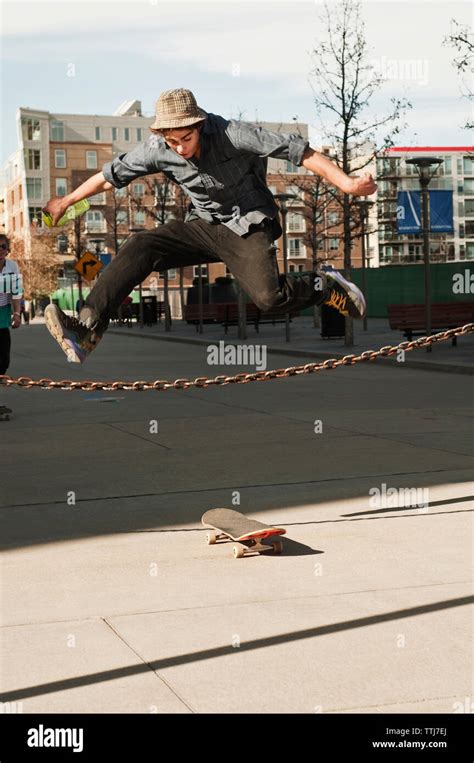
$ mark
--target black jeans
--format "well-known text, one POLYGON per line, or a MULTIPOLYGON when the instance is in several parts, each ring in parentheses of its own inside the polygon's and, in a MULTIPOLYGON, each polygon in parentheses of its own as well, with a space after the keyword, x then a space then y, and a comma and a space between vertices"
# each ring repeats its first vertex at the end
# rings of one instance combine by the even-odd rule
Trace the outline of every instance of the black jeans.
POLYGON ((11 341, 10 330, 7 328, 0 328, 0 374, 5 374, 10 364, 10 355, 11 341))
POLYGON ((153 271, 163 271, 167 269, 223 261, 254 303, 263 311, 271 310, 280 313, 295 311, 323 302, 328 293, 327 289, 315 291, 313 275, 296 278, 279 274, 273 241, 281 235, 281 227, 278 221, 266 218, 260 225, 250 227, 249 232, 241 237, 223 224, 212 224, 200 219, 187 222, 171 221, 154 229, 137 233, 126 242, 101 276, 85 301, 94 318, 106 324, 128 294, 153 271))

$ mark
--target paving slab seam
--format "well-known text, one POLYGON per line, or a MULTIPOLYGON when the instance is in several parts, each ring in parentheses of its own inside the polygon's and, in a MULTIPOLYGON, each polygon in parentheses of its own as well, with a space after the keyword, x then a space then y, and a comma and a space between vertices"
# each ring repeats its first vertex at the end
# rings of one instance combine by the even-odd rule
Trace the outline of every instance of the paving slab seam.
MULTIPOLYGON (((410 443, 405 440, 398 437, 399 433, 389 434, 382 434, 373 432, 369 434, 360 432, 361 433, 356 433, 356 436, 364 435, 372 437, 376 439, 386 440, 392 442, 398 442, 407 446, 425 449, 452 454, 462 455, 468 458, 472 457, 471 454, 462 453, 455 450, 448 450, 448 449, 430 445, 410 443)), ((444 435, 447 433, 443 430, 439 432, 435 431, 429 431, 429 436, 438 434, 444 435)), ((410 434, 408 431, 403 434, 410 434)), ((414 434, 419 434, 419 432, 414 432, 414 434)))
POLYGON ((124 645, 125 644, 130 651, 146 666, 150 669, 150 670, 168 689, 191 713, 195 714, 195 710, 184 699, 157 670, 153 669, 149 662, 143 658, 140 654, 118 631, 105 617, 100 618, 124 645))
POLYGON ((177 448, 172 448, 163 444, 129 431, 128 429, 124 429, 116 425, 116 424, 121 422, 101 422, 105 425, 116 431, 119 431, 123 434, 134 437, 140 440, 149 444, 154 447, 158 447, 165 450, 170 451, 177 450, 177 448))
MULTIPOLYGON (((452 699, 455 700, 459 698, 459 695, 447 695, 449 696, 431 697, 426 697, 422 699, 404 699, 397 702, 391 702, 389 703, 383 702, 376 705, 362 705, 347 707, 333 708, 324 710, 324 713, 335 713, 345 711, 355 711, 367 709, 378 709, 403 705, 420 703, 434 701, 448 700, 452 699)), ((439 711, 433 711, 437 713, 439 711)))
MULTIPOLYGON (((413 476, 423 474, 443 474, 452 472, 453 468, 447 469, 436 469, 419 471, 389 472, 387 471, 364 475, 352 475, 340 476, 318 480, 301 480, 293 482, 265 483, 240 485, 235 483, 209 488, 196 488, 184 491, 172 491, 124 495, 100 496, 78 499, 76 503, 87 503, 95 501, 126 500, 133 498, 158 497, 195 495, 223 491, 221 490, 237 489, 241 490, 266 488, 271 487, 287 487, 309 485, 318 485, 335 482, 339 484, 353 480, 374 479, 382 477, 413 476)), ((64 504, 64 500, 54 500, 46 502, 35 502, 19 504, 10 504, 6 506, 0 506, 0 511, 16 508, 23 508, 60 505, 64 504)), ((460 467, 460 471, 469 471, 468 466, 460 467)))
MULTIPOLYGON (((383 520, 389 520, 407 518, 426 518, 440 516, 444 516, 448 514, 473 513, 474 509, 454 509, 449 511, 437 512, 426 511, 417 507, 412 507, 418 514, 396 514, 388 516, 348 517, 350 518, 318 520, 295 523, 287 523, 280 518, 276 523, 280 525, 293 526, 332 524, 350 522, 361 522, 383 520)), ((207 529, 200 527, 193 527, 189 528, 174 528, 163 530, 150 529, 142 530, 138 530, 114 531, 113 536, 120 536, 144 533, 148 534, 155 533, 170 533, 199 532, 204 533, 207 529)), ((35 541, 29 545, 36 545, 51 542, 51 536, 35 538, 35 541)), ((67 538, 56 538, 54 542, 75 542, 67 538)), ((5 545, 0 546, 0 550, 5 552, 11 550, 11 546, 5 545)), ((100 535, 108 537, 109 533, 100 533, 100 535)), ((14 550, 18 551, 18 546, 14 546, 14 550)), ((386 511, 394 511, 395 509, 386 511)))

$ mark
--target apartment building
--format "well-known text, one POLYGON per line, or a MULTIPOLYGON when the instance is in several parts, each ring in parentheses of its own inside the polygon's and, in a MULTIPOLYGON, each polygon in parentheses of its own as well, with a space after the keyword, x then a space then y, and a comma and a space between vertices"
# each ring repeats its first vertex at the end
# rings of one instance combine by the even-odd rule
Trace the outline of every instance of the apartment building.
POLYGON ((397 192, 405 190, 419 190, 420 186, 416 168, 407 163, 407 159, 422 156, 441 159, 442 163, 435 170, 428 190, 451 190, 453 194, 453 233, 430 233, 430 261, 435 262, 474 260, 474 148, 465 146, 457 147, 438 146, 434 147, 421 147, 394 147, 388 150, 384 156, 377 159, 378 206, 378 229, 377 240, 380 265, 384 265, 419 262, 423 260, 422 234, 398 235, 397 230, 397 192))

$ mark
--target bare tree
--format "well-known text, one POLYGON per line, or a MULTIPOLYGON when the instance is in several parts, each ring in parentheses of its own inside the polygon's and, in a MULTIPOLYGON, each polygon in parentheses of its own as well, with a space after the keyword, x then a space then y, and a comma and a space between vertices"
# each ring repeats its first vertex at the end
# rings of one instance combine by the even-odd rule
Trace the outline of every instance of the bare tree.
MULTIPOLYGON (((170 206, 174 200, 173 186, 176 185, 169 178, 162 174, 159 179, 155 178, 149 180, 145 180, 145 184, 147 191, 143 197, 134 197, 134 203, 137 211, 144 212, 146 216, 152 219, 156 225, 165 224, 174 210, 170 210, 170 206), (143 200, 145 197, 150 195, 154 197, 154 205, 146 205, 143 200)), ((165 325, 165 329, 169 331, 171 324, 171 314, 169 302, 169 289, 168 270, 163 271, 164 295, 165 325)))
POLYGON ((25 299, 35 299, 48 295, 57 288, 57 281, 61 265, 61 261, 57 250, 55 238, 51 235, 45 235, 31 229, 31 255, 25 244, 25 239, 15 236, 11 240, 11 249, 12 259, 17 260, 22 277, 25 299))
MULTIPOLYGON (((319 41, 313 53, 315 65, 312 73, 315 79, 314 100, 318 117, 332 118, 329 127, 323 128, 322 132, 335 151, 334 159, 346 174, 357 172, 370 164, 378 154, 394 144, 394 137, 402 130, 399 121, 404 111, 412 105, 405 99, 391 98, 391 107, 387 116, 371 117, 366 114, 372 97, 379 89, 384 81, 368 62, 368 52, 361 12, 360 0, 342 0, 337 4, 325 4, 322 21, 325 26, 325 39, 319 41), (376 142, 381 131, 386 131, 379 148, 376 142)), ((351 263, 352 215, 352 198, 346 194, 334 194, 334 200, 341 204, 343 223, 344 257, 344 268, 346 277, 350 277, 351 263)), ((347 318, 345 345, 353 346, 353 330, 352 319, 347 318)))
MULTIPOLYGON (((463 96, 472 102, 474 98, 474 94, 472 88, 472 79, 474 55, 474 41, 472 31, 468 25, 462 25, 454 19, 451 20, 453 29, 452 33, 443 39, 443 45, 448 45, 455 49, 458 54, 453 60, 453 64, 462 76, 464 91, 463 96), (467 82, 463 77, 467 73, 471 75, 467 82)), ((474 127, 474 121, 468 118, 463 128, 472 130, 474 127)))
POLYGON ((131 222, 129 218, 130 208, 130 193, 129 188, 125 188, 126 192, 122 194, 122 189, 114 189, 110 193, 110 202, 106 207, 103 213, 107 226, 108 235, 112 242, 111 247, 115 255, 117 255, 120 247, 120 239, 123 238, 123 226, 126 225, 128 230, 131 226, 131 222))

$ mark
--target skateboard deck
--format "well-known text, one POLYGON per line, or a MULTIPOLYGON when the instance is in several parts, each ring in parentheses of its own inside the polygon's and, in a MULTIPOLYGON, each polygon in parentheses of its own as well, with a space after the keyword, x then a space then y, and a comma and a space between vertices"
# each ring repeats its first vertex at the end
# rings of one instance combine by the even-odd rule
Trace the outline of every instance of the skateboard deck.
POLYGON ((278 554, 282 553, 283 545, 282 541, 274 541, 270 544, 263 543, 263 539, 286 534, 285 529, 265 524, 259 521, 247 517, 239 512, 223 508, 208 510, 202 517, 202 524, 212 529, 206 536, 206 541, 210 546, 221 540, 234 540, 233 552, 234 558, 240 558, 246 555, 246 552, 272 552, 278 554))

